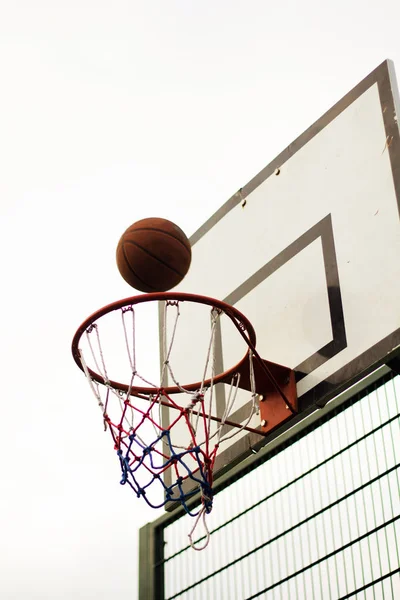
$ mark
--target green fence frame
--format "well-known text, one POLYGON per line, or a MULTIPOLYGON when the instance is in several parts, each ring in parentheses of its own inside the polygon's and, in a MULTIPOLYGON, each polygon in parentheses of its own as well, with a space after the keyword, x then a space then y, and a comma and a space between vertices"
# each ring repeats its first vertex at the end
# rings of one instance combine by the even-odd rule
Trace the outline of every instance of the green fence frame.
MULTIPOLYGON (((351 406, 394 379, 400 371, 399 359, 397 358, 388 365, 384 365, 366 378, 333 400, 323 409, 313 414, 290 430, 274 440, 258 453, 236 467, 216 481, 215 490, 216 494, 232 485, 238 480, 290 446, 296 441, 304 437, 351 406)), ((153 522, 149 523, 140 530, 139 547, 139 600, 166 600, 165 591, 165 582, 164 533, 169 526, 185 515, 184 511, 178 509, 170 513, 167 513, 153 522)), ((387 577, 398 576, 400 569, 400 563, 398 569, 375 580, 341 598, 357 597, 373 585, 377 585, 387 577)), ((264 598, 268 592, 278 585, 285 583, 283 579, 275 585, 259 591, 256 595, 248 596, 248 600, 259 597, 264 598)), ((384 523, 385 527, 400 518, 400 515, 384 523)), ((396 414, 391 420, 399 420, 400 414, 396 414)), ((358 542, 365 536, 353 540, 351 544, 358 542)), ((183 593, 184 589, 175 596, 169 596, 178 598, 183 593)), ((333 506, 326 506, 323 510, 332 510, 333 506)), ((375 479, 371 478, 367 484, 371 485, 375 479)), ((217 571, 208 577, 217 576, 217 571)), ((197 558, 194 551, 193 561, 197 558)), ((203 552, 211 552, 211 548, 203 552)), ((265 544, 270 543, 266 539, 265 544)), ((400 446, 400 435, 398 442, 400 446)), ((229 523, 228 518, 225 525, 229 523)), ((383 527, 379 526, 377 531, 383 527)))

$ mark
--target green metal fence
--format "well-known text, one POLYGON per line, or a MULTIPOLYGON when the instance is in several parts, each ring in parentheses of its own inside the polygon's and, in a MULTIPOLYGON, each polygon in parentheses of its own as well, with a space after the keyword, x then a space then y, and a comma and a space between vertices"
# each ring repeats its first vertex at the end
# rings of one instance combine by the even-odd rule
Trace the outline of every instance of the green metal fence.
POLYGON ((217 493, 210 518, 211 538, 209 547, 202 552, 193 552, 188 543, 188 533, 192 525, 190 518, 177 518, 177 514, 167 515, 141 530, 140 600, 165 599, 196 600, 201 598, 243 600, 252 598, 295 599, 400 598, 400 378, 389 374, 367 390, 351 398, 309 428, 270 452, 256 468, 242 475, 235 473, 233 482, 227 480, 226 487, 217 493))

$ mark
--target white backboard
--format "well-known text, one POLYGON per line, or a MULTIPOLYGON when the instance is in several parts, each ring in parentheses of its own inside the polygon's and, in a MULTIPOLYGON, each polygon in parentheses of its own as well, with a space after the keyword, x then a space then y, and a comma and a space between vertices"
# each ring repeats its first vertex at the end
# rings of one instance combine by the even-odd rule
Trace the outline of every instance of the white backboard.
MULTIPOLYGON (((229 200, 191 237, 193 256, 191 269, 184 281, 174 291, 190 292, 217 298, 235 306, 251 320, 257 333, 257 349, 262 358, 291 367, 296 373, 300 419, 387 360, 400 344, 400 144, 396 108, 397 94, 391 62, 384 62, 286 149, 268 166, 229 200)), ((182 383, 199 380, 195 349, 206 342, 207 330, 189 311, 173 357, 182 383)), ((221 448, 216 470, 221 472, 246 456, 255 445, 267 442, 244 432, 221 448)), ((223 346, 220 361, 225 370, 244 355, 244 347, 234 333, 222 330, 223 346)), ((249 395, 241 394, 238 409, 249 401, 249 395)), ((254 416, 253 426, 260 425, 254 416)))

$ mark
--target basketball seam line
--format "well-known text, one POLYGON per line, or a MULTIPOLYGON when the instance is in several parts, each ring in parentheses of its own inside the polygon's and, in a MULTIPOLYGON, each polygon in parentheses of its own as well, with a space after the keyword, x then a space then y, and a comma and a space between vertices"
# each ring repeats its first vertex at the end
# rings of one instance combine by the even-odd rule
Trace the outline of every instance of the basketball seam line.
MULTIPOLYGON (((146 248, 145 248, 136 242, 131 240, 124 240, 124 245, 127 244, 131 244, 142 250, 142 251, 147 253, 148 255, 156 260, 182 278, 184 277, 184 275, 174 268, 166 263, 162 259, 157 256, 153 254, 146 248)), ((126 258, 126 256, 124 251, 124 255, 126 258)), ((130 264, 128 261, 128 265, 130 266, 130 264)))
POLYGON ((141 282, 149 288, 150 288, 155 291, 157 291, 155 287, 149 284, 139 276, 131 266, 127 258, 124 248, 122 246, 122 250, 124 258, 129 269, 134 276, 141 282))
MULTIPOLYGON (((129 228, 126 233, 132 233, 142 231, 155 231, 157 232, 168 236, 180 243, 191 256, 191 249, 187 247, 187 246, 184 241, 183 241, 177 237, 172 234, 161 229, 152 227, 146 228, 142 227, 144 228, 135 228, 131 230, 129 228)), ((190 242, 189 245, 190 247, 190 242)))

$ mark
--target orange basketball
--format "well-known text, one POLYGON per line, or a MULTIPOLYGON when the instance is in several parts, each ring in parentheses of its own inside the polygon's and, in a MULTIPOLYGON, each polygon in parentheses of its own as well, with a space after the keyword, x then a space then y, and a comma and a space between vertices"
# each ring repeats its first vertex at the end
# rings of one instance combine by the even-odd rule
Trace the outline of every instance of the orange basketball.
POLYGON ((188 271, 191 261, 191 248, 190 243, 184 232, 175 224, 168 220, 160 218, 148 218, 139 221, 130 226, 124 233, 119 241, 116 254, 117 266, 122 276, 128 284, 138 290, 145 292, 161 292, 169 290, 180 283, 188 271))

